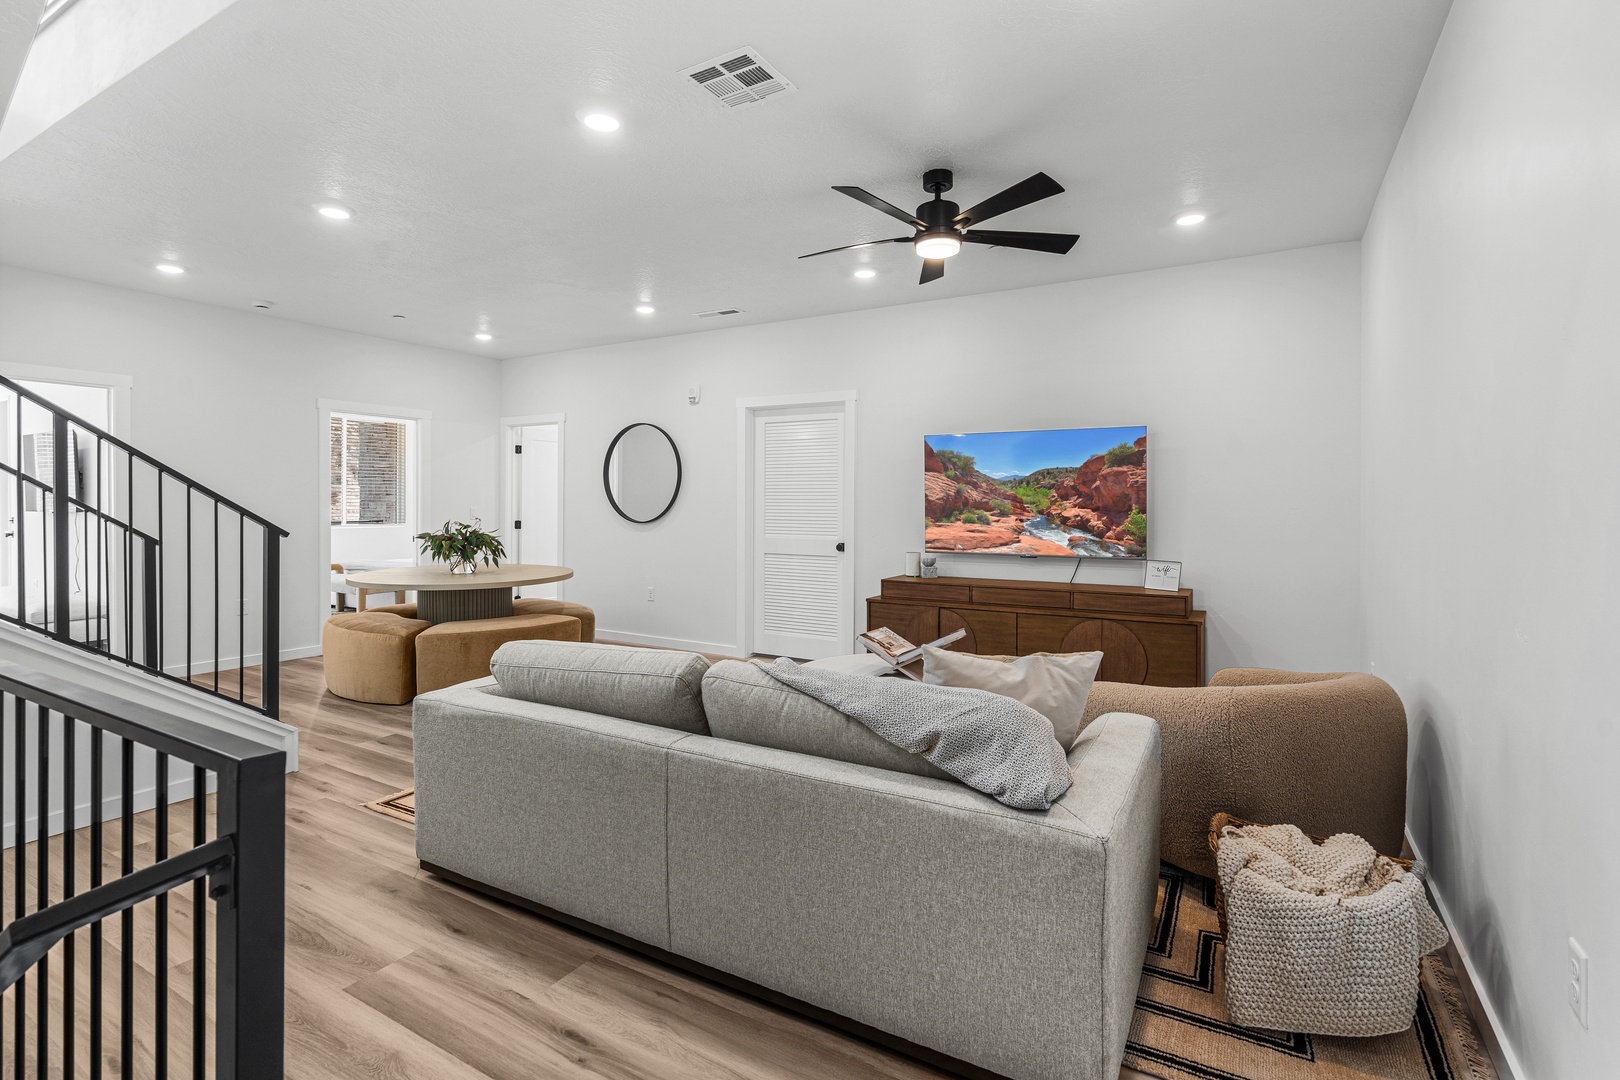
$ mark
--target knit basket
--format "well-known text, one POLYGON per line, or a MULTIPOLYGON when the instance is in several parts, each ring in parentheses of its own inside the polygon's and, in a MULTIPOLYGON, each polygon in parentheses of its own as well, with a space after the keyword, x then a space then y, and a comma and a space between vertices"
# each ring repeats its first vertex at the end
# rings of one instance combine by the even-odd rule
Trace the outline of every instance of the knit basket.
POLYGON ((1210 842, 1218 864, 1217 908, 1225 941, 1225 986, 1229 1019, 1243 1026, 1326 1035, 1367 1036, 1400 1032, 1411 1026, 1417 1002, 1420 959, 1446 942, 1447 934, 1430 906, 1420 877, 1409 862, 1380 856, 1360 838, 1345 834, 1327 840, 1306 836, 1291 826, 1258 826, 1221 813, 1210 824, 1210 842))
MULTIPOLYGON (((1212 856, 1218 857, 1221 830, 1227 826, 1240 827, 1251 826, 1259 824, 1223 812, 1215 815, 1211 820, 1208 831, 1208 843, 1212 856)), ((1225 896, 1218 877, 1215 881, 1216 891, 1216 909, 1219 929, 1224 939, 1227 933, 1225 896)), ((1383 856, 1402 868, 1409 871, 1414 870, 1414 861, 1393 856, 1383 856)), ((1326 844, 1326 838, 1305 833, 1307 838, 1317 845, 1326 844)), ((1421 877, 1422 871, 1416 871, 1421 877)))

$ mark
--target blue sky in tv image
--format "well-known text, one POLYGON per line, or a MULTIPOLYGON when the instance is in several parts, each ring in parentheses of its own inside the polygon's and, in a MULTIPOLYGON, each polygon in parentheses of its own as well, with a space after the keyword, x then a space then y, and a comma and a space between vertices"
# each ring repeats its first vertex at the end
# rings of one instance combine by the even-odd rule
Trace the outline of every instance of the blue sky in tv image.
POLYGON ((954 450, 973 456, 980 472, 997 479, 1020 478, 1044 468, 1078 466, 1091 457, 1124 443, 1133 443, 1147 434, 1146 425, 1116 427, 928 435, 925 440, 935 451, 954 450))

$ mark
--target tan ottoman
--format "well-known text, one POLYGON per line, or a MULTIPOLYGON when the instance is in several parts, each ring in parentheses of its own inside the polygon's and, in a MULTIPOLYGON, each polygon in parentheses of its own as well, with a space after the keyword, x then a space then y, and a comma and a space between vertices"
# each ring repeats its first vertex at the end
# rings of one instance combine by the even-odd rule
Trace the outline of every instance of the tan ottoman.
POLYGON ((415 692, 419 694, 490 675, 490 660, 498 647, 510 641, 527 640, 580 641, 581 620, 570 616, 551 614, 521 614, 502 618, 445 622, 426 626, 415 638, 415 692))
MULTIPOLYGON (((591 643, 595 641, 595 614, 593 609, 584 605, 559 600, 537 598, 529 599, 519 598, 514 600, 514 615, 539 615, 548 614, 569 616, 578 619, 581 624, 580 642, 591 643)), ((403 603, 394 605, 368 607, 368 612, 377 611, 395 614, 408 619, 415 619, 417 612, 416 603, 403 603)))
POLYGON ((581 635, 579 640, 585 643, 593 643, 595 639, 596 620, 594 610, 587 606, 554 599, 533 598, 529 599, 519 598, 514 601, 514 612, 519 615, 542 615, 546 614, 570 616, 579 620, 581 624, 581 635))
POLYGON ((332 615, 324 624, 322 634, 323 663, 328 691, 349 700, 393 705, 410 703, 416 692, 416 658, 415 639, 433 624, 390 613, 365 612, 332 615))

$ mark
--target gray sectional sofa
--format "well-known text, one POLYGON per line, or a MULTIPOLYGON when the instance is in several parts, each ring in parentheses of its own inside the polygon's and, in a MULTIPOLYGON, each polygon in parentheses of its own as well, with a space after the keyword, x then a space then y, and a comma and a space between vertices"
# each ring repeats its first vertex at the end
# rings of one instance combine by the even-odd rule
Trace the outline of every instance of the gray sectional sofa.
POLYGON ((1114 1080, 1119 1069, 1152 917, 1158 867, 1159 741, 1154 721, 1122 712, 1097 718, 1069 754, 1074 786, 1048 811, 1011 810, 883 741, 862 726, 739 661, 710 664, 695 654, 558 643, 504 645, 493 666, 498 676, 422 695, 414 705, 418 856, 425 867, 967 1074, 1034 1080, 1114 1080))

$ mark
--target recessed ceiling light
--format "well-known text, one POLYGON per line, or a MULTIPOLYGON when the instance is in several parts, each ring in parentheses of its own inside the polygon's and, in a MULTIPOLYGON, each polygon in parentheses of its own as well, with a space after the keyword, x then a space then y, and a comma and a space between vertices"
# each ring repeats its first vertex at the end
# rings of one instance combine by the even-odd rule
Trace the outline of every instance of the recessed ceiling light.
POLYGON ((1189 212, 1181 215, 1176 218, 1175 223, 1179 226, 1187 227, 1197 225, 1206 220, 1206 214, 1199 212, 1189 212))
POLYGON ((177 264, 171 263, 160 263, 155 266, 156 270, 162 273, 170 275, 180 275, 186 273, 185 268, 177 264))
POLYGON ((869 279, 875 277, 877 272, 874 269, 866 268, 854 270, 853 276, 859 279, 869 279))
POLYGON ((348 220, 353 217, 353 211, 345 206, 333 203, 323 203, 316 206, 317 212, 322 216, 331 220, 340 221, 348 220))
POLYGON ((492 340, 493 335, 487 332, 479 332, 474 335, 475 339, 481 342, 486 342, 492 340))
POLYGON ((650 315, 655 313, 655 307, 649 304, 642 304, 635 308, 636 313, 642 315, 650 315))
POLYGON ((601 132, 610 132, 618 130, 621 122, 611 114, 595 111, 581 113, 579 117, 580 121, 591 130, 601 132))

